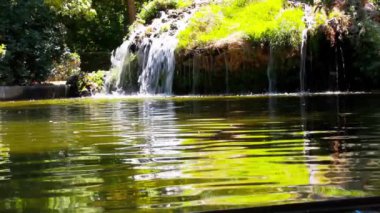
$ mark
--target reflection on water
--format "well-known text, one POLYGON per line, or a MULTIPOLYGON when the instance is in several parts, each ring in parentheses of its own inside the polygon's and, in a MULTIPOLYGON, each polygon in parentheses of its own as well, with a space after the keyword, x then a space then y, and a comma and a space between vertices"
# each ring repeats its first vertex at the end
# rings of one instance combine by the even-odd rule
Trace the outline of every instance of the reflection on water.
POLYGON ((332 95, 328 96, 283 97, 279 96, 267 97, 171 99, 136 99, 76 100, 54 103, 34 102, 30 104, 4 104, 0 106, 0 211, 51 211, 60 210, 94 212, 110 211, 121 212, 128 210, 147 212, 174 210, 207 210, 311 201, 341 197, 380 195, 380 102, 377 95, 332 95))

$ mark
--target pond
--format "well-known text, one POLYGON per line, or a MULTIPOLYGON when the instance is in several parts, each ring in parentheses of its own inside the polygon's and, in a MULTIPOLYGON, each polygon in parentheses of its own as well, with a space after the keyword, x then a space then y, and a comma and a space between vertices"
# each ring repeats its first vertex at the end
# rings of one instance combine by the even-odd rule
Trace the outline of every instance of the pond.
POLYGON ((303 97, 294 95, 231 97, 180 97, 174 98, 152 97, 99 98, 0 103, 0 212, 54 212, 59 211, 82 212, 139 212, 200 211, 324 200, 347 197, 380 196, 380 94, 316 94, 303 97))

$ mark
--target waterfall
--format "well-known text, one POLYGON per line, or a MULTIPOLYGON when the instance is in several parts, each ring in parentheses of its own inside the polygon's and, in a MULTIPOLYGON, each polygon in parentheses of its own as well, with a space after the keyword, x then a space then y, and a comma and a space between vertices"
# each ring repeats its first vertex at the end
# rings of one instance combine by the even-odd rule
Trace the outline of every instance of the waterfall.
POLYGON ((336 65, 335 72, 335 82, 336 86, 335 87, 336 91, 347 89, 346 80, 346 69, 344 53, 342 46, 343 43, 342 38, 343 37, 339 36, 335 48, 335 67, 336 65))
MULTIPOLYGON (((343 77, 343 82, 346 83, 346 68, 345 61, 344 52, 342 48, 343 47, 340 47, 341 61, 342 65, 343 77)), ((345 89, 347 89, 347 85, 345 83, 344 88, 345 89)))
POLYGON ((132 54, 130 50, 131 46, 134 42, 127 40, 118 48, 112 53, 111 57, 111 61, 112 65, 110 74, 106 78, 105 86, 105 90, 109 93, 114 90, 119 93, 125 90, 129 87, 131 87, 132 82, 131 75, 132 74, 131 69, 131 60, 132 54))
POLYGON ((139 92, 142 94, 172 94, 172 85, 175 67, 175 58, 174 51, 177 45, 177 41, 176 37, 165 33, 163 35, 157 38, 153 38, 152 40, 147 42, 151 43, 149 52, 148 54, 146 50, 143 57, 146 62, 143 67, 142 72, 138 80, 140 87, 139 92))
POLYGON ((300 72, 299 76, 300 80, 300 92, 303 93, 305 92, 305 88, 306 66, 307 46, 306 41, 307 43, 307 36, 308 30, 307 28, 303 30, 302 35, 301 51, 300 56, 301 54, 300 65, 300 72))
POLYGON ((225 93, 228 94, 229 92, 229 72, 228 65, 228 61, 226 57, 226 53, 223 53, 225 68, 225 84, 226 88, 225 89, 225 93))
POLYGON ((338 49, 339 48, 335 47, 335 85, 336 83, 335 88, 336 89, 334 90, 339 91, 339 64, 338 49))
POLYGON ((273 51, 274 51, 272 45, 270 48, 270 56, 267 68, 268 87, 268 93, 273 94, 271 93, 276 93, 275 85, 276 83, 275 74, 273 68, 274 64, 273 51))
POLYGON ((300 71, 299 75, 300 81, 300 94, 305 93, 306 89, 306 66, 307 52, 307 48, 308 32, 312 27, 314 23, 314 19, 312 11, 312 9, 309 5, 305 4, 304 7, 304 11, 305 15, 304 15, 303 19, 305 23, 306 27, 302 32, 301 40, 300 63, 300 71))
POLYGON ((136 25, 129 37, 121 46, 114 51, 111 57, 111 71, 106 79, 105 87, 106 93, 129 93, 152 94, 171 94, 175 67, 175 56, 174 52, 178 42, 177 37, 178 32, 184 29, 189 19, 197 8, 197 4, 192 9, 186 8, 175 10, 161 11, 159 18, 154 19, 150 25, 136 25))

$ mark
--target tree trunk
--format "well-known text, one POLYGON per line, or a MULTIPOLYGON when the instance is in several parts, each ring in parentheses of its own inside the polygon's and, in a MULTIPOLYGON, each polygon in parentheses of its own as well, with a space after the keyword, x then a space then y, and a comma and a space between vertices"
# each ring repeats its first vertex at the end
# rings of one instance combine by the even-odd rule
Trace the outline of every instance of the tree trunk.
POLYGON ((127 1, 128 18, 129 24, 132 24, 136 19, 136 10, 135 1, 133 0, 124 0, 127 1))

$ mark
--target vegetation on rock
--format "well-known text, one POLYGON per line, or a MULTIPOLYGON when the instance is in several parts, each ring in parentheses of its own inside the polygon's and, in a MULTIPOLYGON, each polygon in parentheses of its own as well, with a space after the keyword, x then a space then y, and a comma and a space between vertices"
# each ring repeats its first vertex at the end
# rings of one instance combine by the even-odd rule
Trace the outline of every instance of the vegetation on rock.
MULTIPOLYGON (((378 1, 336 1, 332 0, 320 1, 252 0, 223 0, 202 7, 191 19, 189 25, 179 35, 179 44, 177 48, 178 59, 188 70, 195 58, 200 64, 197 69, 209 71, 219 69, 221 73, 232 71, 237 71, 248 68, 251 74, 257 76, 252 78, 265 80, 262 76, 267 69, 271 56, 277 74, 282 80, 277 83, 287 90, 285 82, 293 82, 294 85, 287 88, 297 89, 298 78, 301 41, 304 30, 308 27, 308 36, 305 44, 309 46, 306 53, 307 66, 316 68, 320 73, 314 72, 315 78, 327 82, 336 82, 338 78, 351 78, 340 80, 350 82, 356 82, 355 89, 375 88, 379 86, 380 64, 380 34, 379 27, 380 17, 378 1), (312 22, 306 27, 306 16, 312 16, 312 22), (306 7, 311 8, 310 14, 306 14, 306 7), (334 76, 328 74, 334 72, 334 76), (368 85, 359 87, 356 85, 368 85)), ((314 83, 315 88, 343 89, 329 86, 317 86, 325 83, 314 83)), ((229 82, 232 74, 229 74, 229 82)), ((348 85, 345 89, 350 89, 348 85)))
POLYGON ((177 0, 154 0, 144 4, 141 11, 137 16, 138 20, 143 23, 148 23, 154 18, 158 15, 159 11, 160 11, 168 9, 173 9, 177 7, 177 0))
POLYGON ((66 81, 70 76, 74 75, 79 74, 80 70, 80 65, 81 61, 80 56, 76 53, 65 52, 62 56, 60 60, 54 63, 54 67, 51 74, 50 75, 48 80, 51 81, 66 81))
POLYGON ((249 0, 245 1, 237 0, 226 0, 221 3, 204 6, 199 12, 197 12, 191 20, 189 25, 179 36, 179 48, 186 48, 190 49, 199 46, 205 46, 221 39, 228 38, 232 34, 244 36, 253 42, 269 42, 273 45, 287 45, 296 46, 300 44, 302 30, 306 27, 303 21, 304 11, 300 8, 284 7, 285 4, 283 0, 271 0, 265 1, 249 0))
POLYGON ((71 90, 71 96, 89 96, 102 91, 102 90, 104 86, 104 80, 106 72, 106 71, 99 70, 99 71, 89 73, 83 72, 79 72, 81 73, 72 76, 68 79, 67 84, 70 86, 71 90))
POLYGON ((158 16, 160 11, 165 11, 163 10, 182 8, 188 7, 192 5, 192 0, 151 0, 153 1, 148 1, 143 4, 141 8, 141 10, 137 16, 137 22, 140 23, 145 24, 149 24, 152 20, 158 16))

